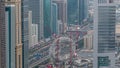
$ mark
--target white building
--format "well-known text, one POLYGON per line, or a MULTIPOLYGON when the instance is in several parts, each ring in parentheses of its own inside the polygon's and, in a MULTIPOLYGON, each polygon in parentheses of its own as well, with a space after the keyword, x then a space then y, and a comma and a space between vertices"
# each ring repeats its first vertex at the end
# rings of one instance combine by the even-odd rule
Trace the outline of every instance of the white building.
POLYGON ((29 39, 30 43, 29 41, 29 47, 33 47, 34 45, 38 43, 38 25, 36 24, 32 24, 32 11, 29 11, 28 22, 29 20, 29 39))
POLYGON ((61 20, 58 20, 57 26, 58 25, 57 31, 58 29, 58 35, 62 33, 63 31, 63 25, 62 27, 63 24, 61 20))
POLYGON ((94 35, 94 59, 93 68, 115 68, 115 30, 116 14, 116 6, 114 2, 114 0, 94 0, 95 2, 94 7, 95 5, 95 9, 94 22, 94 32, 95 30, 94 35))

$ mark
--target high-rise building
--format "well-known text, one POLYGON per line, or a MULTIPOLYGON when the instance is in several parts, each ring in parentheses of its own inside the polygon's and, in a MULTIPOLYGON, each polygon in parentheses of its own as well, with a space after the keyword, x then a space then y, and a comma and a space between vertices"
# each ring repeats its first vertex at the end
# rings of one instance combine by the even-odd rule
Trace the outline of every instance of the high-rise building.
POLYGON ((52 35, 51 30, 51 24, 52 20, 51 18, 52 16, 51 15, 52 11, 51 13, 51 8, 52 4, 51 6, 51 0, 43 0, 43 15, 44 29, 44 38, 48 38, 52 35))
POLYGON ((79 0, 79 5, 78 3, 79 7, 78 5, 79 9, 79 18, 78 16, 79 20, 80 21, 78 21, 80 25, 81 23, 82 25, 82 23, 84 20, 85 19, 88 17, 88 1, 90 0, 79 0))
POLYGON ((22 68, 22 38, 21 33, 22 35, 21 30, 21 0, 5 0, 5 7, 6 5, 5 11, 5 15, 6 29, 6 64, 7 68, 22 68))
POLYGON ((15 56, 15 50, 16 46, 15 48, 16 44, 15 42, 17 41, 15 39, 17 38, 15 37, 16 35, 15 31, 16 33, 15 28, 16 30, 15 26, 16 22, 15 19, 15 14, 16 16, 15 11, 15 5, 7 5, 6 8, 5 16, 6 28, 6 68, 15 68, 15 63, 16 65, 15 61, 16 63, 15 56))
POLYGON ((29 23, 29 42, 30 40, 29 44, 29 48, 32 47, 34 47, 34 45, 38 44, 38 24, 33 24, 32 21, 32 11, 29 11, 28 19, 29 23))
POLYGON ((57 8, 58 14, 58 19, 59 21, 62 20, 60 21, 64 24, 62 24, 63 28, 62 27, 62 32, 63 34, 66 30, 67 22, 67 0, 52 0, 52 2, 57 4, 58 10, 57 8))
POLYGON ((78 3, 79 5, 79 0, 67 0, 67 24, 78 24, 78 20, 79 14, 78 16, 79 12, 78 14, 79 10, 78 5, 79 7, 78 3))
POLYGON ((0 68, 6 68, 6 58, 5 60, 6 56, 6 51, 5 53, 6 49, 6 44, 5 33, 6 35, 5 26, 6 26, 5 23, 5 9, 4 0, 0 0, 0 68))
POLYGON ((67 20, 68 24, 81 24, 82 21, 87 18, 88 12, 88 0, 67 0, 67 20))
POLYGON ((52 3, 52 27, 51 25, 52 30, 52 34, 58 34, 58 21, 57 23, 58 19, 58 13, 57 15, 58 11, 57 13, 58 9, 57 11, 58 8, 56 3, 52 3))
POLYGON ((88 50, 92 50, 93 48, 93 30, 89 30, 85 36, 83 37, 84 39, 84 48, 88 50))
POLYGON ((51 0, 31 0, 27 3, 29 3, 29 10, 32 11, 32 23, 37 24, 38 24, 38 41, 42 40, 41 39, 50 37, 52 33, 51 32, 51 24, 52 26, 51 22, 52 22, 51 18, 52 20, 51 16, 52 18, 51 14, 52 12, 51 11, 52 7, 51 9, 52 4, 51 6, 51 0))
POLYGON ((94 50, 94 57, 93 68, 116 68, 115 65, 115 30, 116 14, 116 6, 114 2, 114 0, 95 0, 95 4, 93 5, 97 6, 95 8, 94 23, 94 48, 93 46, 94 50))
POLYGON ((21 47, 23 48, 22 51, 23 56, 22 54, 23 59, 22 62, 23 60, 22 64, 23 64, 22 68, 28 68, 28 55, 29 49, 28 51, 29 45, 29 29, 28 18, 29 4, 28 5, 29 0, 22 0, 22 40, 23 46, 21 47))
POLYGON ((38 30, 39 28, 38 33, 38 40, 40 41, 44 36, 43 32, 44 34, 43 29, 43 1, 45 0, 29 0, 28 4, 29 2, 29 10, 32 11, 32 22, 33 24, 37 24, 38 26, 38 30))

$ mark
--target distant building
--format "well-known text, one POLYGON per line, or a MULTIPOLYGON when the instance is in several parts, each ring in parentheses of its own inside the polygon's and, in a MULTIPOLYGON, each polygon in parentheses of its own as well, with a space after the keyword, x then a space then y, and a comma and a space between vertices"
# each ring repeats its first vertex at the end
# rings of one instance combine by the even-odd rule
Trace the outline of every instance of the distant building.
POLYGON ((51 24, 52 31, 51 29, 52 34, 58 34, 58 9, 57 11, 58 8, 56 3, 52 3, 52 26, 51 24))
POLYGON ((48 38, 52 35, 51 30, 51 24, 52 20, 51 17, 52 17, 51 14, 52 16, 51 12, 51 8, 52 4, 50 3, 53 1, 49 0, 43 0, 43 15, 44 29, 44 38, 48 38))
POLYGON ((78 3, 79 5, 79 0, 67 0, 67 24, 78 24, 79 22, 78 23, 79 19, 78 21, 79 16, 79 12, 78 14, 79 10, 79 6, 78 3))
POLYGON ((63 34, 66 30, 67 22, 67 0, 52 0, 52 2, 57 4, 58 10, 57 8, 58 14, 58 20, 62 20, 60 21, 64 24, 62 24, 63 28, 62 27, 62 32, 63 34))
POLYGON ((22 57, 23 57, 22 62, 23 60, 22 64, 23 64, 22 68, 29 68, 28 65, 28 58, 29 48, 28 50, 29 46, 29 28, 28 17, 29 5, 28 1, 29 3, 29 0, 23 0, 21 1, 22 5, 21 3, 22 7, 21 6, 22 11, 21 13, 22 17, 22 44, 23 42, 22 49, 23 47, 22 54, 23 54, 22 57))
POLYGON ((0 68, 6 68, 6 58, 5 60, 6 56, 6 41, 5 37, 6 31, 5 26, 6 28, 5 19, 5 4, 3 0, 0 0, 0 68))
POLYGON ((37 30, 38 34, 38 41, 40 41, 44 36, 44 32, 42 31, 44 31, 43 27, 44 29, 43 18, 43 14, 44 16, 43 12, 44 8, 43 10, 43 1, 45 0, 29 0, 28 4, 29 2, 29 10, 32 11, 32 22, 33 24, 37 24, 38 26, 38 32, 37 30))
POLYGON ((120 24, 116 24, 116 45, 118 54, 120 54, 120 24))
POLYGON ((94 24, 94 48, 93 46, 94 50, 94 55, 93 68, 116 68, 115 65, 115 44, 116 46, 115 41, 115 31, 116 15, 116 6, 114 2, 114 0, 95 0, 95 7, 96 5, 95 9, 94 24))
POLYGON ((29 11, 28 22, 29 20, 29 42, 30 40, 29 44, 29 48, 32 47, 34 47, 37 43, 38 45, 38 24, 33 24, 32 21, 32 11, 29 11))
POLYGON ((67 20, 68 24, 82 24, 82 21, 88 17, 88 0, 67 0, 67 20))
POLYGON ((63 30, 62 32, 63 26, 63 22, 62 24, 61 20, 58 20, 58 25, 57 30, 58 28, 58 34, 62 34, 63 30))
POLYGON ((82 24, 82 23, 84 20, 85 19, 88 17, 88 1, 90 0, 79 0, 79 5, 78 3, 79 7, 79 18, 78 16, 79 20, 78 23, 81 24, 82 24))
POLYGON ((84 49, 90 50, 93 49, 93 30, 89 30, 91 31, 88 31, 86 35, 82 38, 84 38, 84 49))
POLYGON ((32 23, 37 24, 38 24, 38 41, 42 40, 41 39, 50 37, 52 34, 51 29, 51 27, 52 23, 51 25, 52 20, 51 16, 52 18, 51 14, 52 16, 51 8, 52 10, 51 6, 52 8, 51 0, 31 0, 28 2, 29 6, 29 10, 32 11, 32 23))

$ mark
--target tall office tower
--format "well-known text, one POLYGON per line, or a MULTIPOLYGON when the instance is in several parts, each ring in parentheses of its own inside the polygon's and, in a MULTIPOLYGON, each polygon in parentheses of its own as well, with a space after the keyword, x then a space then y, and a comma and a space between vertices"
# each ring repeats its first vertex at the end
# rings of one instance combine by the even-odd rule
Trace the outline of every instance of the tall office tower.
POLYGON ((6 9, 5 13, 5 17, 6 27, 6 68, 15 68, 15 63, 16 65, 15 61, 16 63, 15 56, 15 49, 16 47, 15 48, 16 44, 16 39, 15 41, 16 37, 16 35, 15 31, 16 33, 15 29, 16 31, 15 24, 16 24, 15 17, 16 13, 15 15, 15 5, 7 5, 5 11, 6 9))
POLYGON ((4 10, 6 10, 5 15, 6 29, 6 46, 7 44, 6 49, 6 61, 7 65, 6 63, 7 68, 22 68, 22 44, 21 29, 21 0, 5 0, 6 9, 4 10))
POLYGON ((63 28, 62 27, 62 32, 63 34, 66 30, 67 20, 67 0, 52 0, 52 2, 57 4, 58 10, 57 8, 58 14, 58 20, 60 21, 61 20, 63 28))
POLYGON ((44 36, 43 33, 44 35, 43 28, 43 0, 29 0, 28 4, 29 2, 29 10, 32 11, 32 22, 33 24, 37 24, 38 26, 38 32, 37 30, 38 34, 38 38, 39 42, 44 36))
POLYGON ((79 0, 67 0, 67 22, 68 26, 70 24, 78 24, 78 22, 79 20, 78 21, 79 16, 79 12, 78 14, 79 9, 78 4, 79 4, 79 0))
POLYGON ((52 22, 51 17, 52 17, 51 14, 51 8, 52 4, 51 6, 51 0, 43 0, 43 15, 44 29, 44 38, 48 38, 52 35, 51 30, 51 20, 52 22))
POLYGON ((68 24, 81 24, 82 21, 87 18, 88 12, 88 0, 67 0, 67 20, 68 24))
POLYGON ((29 45, 29 29, 28 18, 29 4, 28 5, 29 0, 22 0, 22 39, 23 47, 22 45, 23 51, 22 49, 23 57, 22 55, 23 59, 22 62, 23 60, 22 64, 23 64, 22 68, 28 68, 28 55, 29 49, 28 51, 29 45))
POLYGON ((58 11, 57 8, 58 10, 58 8, 56 3, 52 3, 52 27, 51 25, 52 31, 51 29, 53 35, 54 34, 58 34, 58 13, 57 15, 58 11))
POLYGON ((95 31, 94 36, 94 59, 93 68, 116 68, 115 65, 115 52, 114 54, 115 50, 115 30, 116 14, 116 7, 114 3, 114 0, 95 0, 95 2, 94 6, 96 6, 95 8, 94 23, 94 33, 95 31))
POLYGON ((79 24, 81 25, 85 18, 86 19, 88 16, 88 1, 90 0, 79 0, 79 5, 78 3, 79 7, 78 5, 79 9, 79 24))
POLYGON ((5 9, 4 0, 0 0, 0 68, 6 68, 6 58, 5 60, 6 56, 5 49, 6 49, 6 45, 5 32, 6 32, 5 29, 5 24, 6 26, 5 21, 5 9))
POLYGON ((33 11, 32 12, 32 23, 37 24, 38 24, 38 41, 39 41, 43 38, 47 38, 51 36, 52 32, 51 34, 51 21, 52 23, 51 16, 51 0, 31 0, 27 3, 29 3, 29 10, 33 11))

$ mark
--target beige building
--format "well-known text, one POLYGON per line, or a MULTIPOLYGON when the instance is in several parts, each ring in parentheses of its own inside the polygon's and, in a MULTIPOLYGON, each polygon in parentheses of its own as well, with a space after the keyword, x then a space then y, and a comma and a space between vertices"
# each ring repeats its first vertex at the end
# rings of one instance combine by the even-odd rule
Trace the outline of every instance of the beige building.
POLYGON ((120 24, 116 24, 116 43, 118 54, 120 54, 120 24))
MULTIPOLYGON (((22 68, 22 41, 21 37, 22 39, 21 34, 21 0, 5 0, 5 4, 6 6, 10 5, 14 5, 15 7, 15 60, 14 58, 15 62, 15 68, 22 68)), ((14 64, 13 63, 13 65, 14 65, 14 64)))
POLYGON ((120 34, 120 24, 116 24, 116 34, 120 34))
POLYGON ((93 30, 89 30, 91 31, 88 31, 86 35, 84 37, 84 49, 90 50, 93 49, 93 30))

